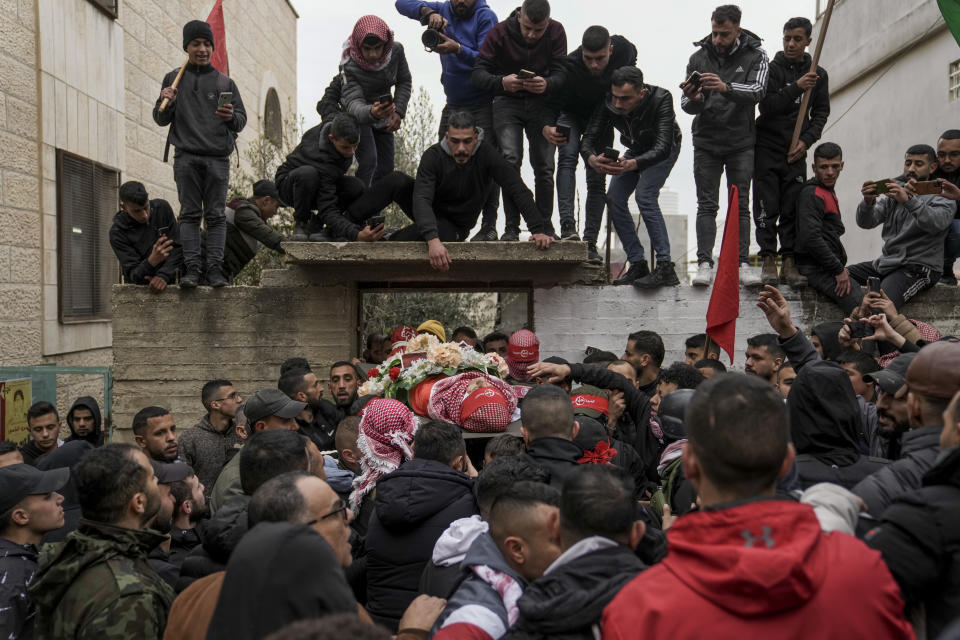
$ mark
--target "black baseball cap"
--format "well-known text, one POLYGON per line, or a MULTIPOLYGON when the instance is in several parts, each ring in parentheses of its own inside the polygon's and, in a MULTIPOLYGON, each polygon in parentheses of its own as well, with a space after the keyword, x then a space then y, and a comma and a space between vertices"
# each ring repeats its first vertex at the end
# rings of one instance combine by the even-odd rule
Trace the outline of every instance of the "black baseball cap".
POLYGON ((167 463, 151 459, 150 461, 159 484, 166 485, 185 480, 188 477, 193 474, 191 467, 184 463, 167 463))
POLYGON ((274 181, 268 180, 259 180, 253 184, 253 194, 255 198, 260 197, 271 197, 277 200, 283 207, 290 206, 283 202, 279 195, 279 193, 274 181))
POLYGON ((69 468, 62 468, 42 471, 30 465, 24 464, 16 464, 0 468, 0 513, 5 513, 30 495, 43 495, 63 488, 69 480, 70 474, 69 468))
POLYGON ((306 407, 306 403, 293 400, 284 393, 278 389, 265 389, 255 393, 247 399, 244 405, 244 412, 251 427, 257 422, 270 416, 275 416, 286 419, 297 417, 306 407))
POLYGON ((880 370, 863 376, 864 382, 875 382, 883 392, 899 397, 905 392, 906 376, 907 371, 913 359, 917 356, 916 352, 902 354, 891 360, 885 368, 880 370))

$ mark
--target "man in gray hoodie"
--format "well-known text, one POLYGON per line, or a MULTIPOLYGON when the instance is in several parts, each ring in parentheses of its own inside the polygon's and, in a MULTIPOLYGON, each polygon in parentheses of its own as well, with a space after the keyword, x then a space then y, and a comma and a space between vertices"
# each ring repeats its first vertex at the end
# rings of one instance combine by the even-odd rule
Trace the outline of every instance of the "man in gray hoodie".
POLYGON ((898 309, 915 295, 935 285, 938 281, 943 268, 944 238, 956 212, 951 201, 939 195, 915 195, 905 189, 905 183, 911 179, 922 182, 931 180, 931 176, 937 168, 936 153, 929 145, 915 145, 906 150, 903 175, 896 179, 884 182, 866 181, 862 187, 863 202, 858 206, 856 219, 859 227, 870 230, 882 224, 882 236, 884 243, 881 256, 873 261, 848 266, 849 276, 863 286, 871 276, 880 278, 882 289, 898 309))

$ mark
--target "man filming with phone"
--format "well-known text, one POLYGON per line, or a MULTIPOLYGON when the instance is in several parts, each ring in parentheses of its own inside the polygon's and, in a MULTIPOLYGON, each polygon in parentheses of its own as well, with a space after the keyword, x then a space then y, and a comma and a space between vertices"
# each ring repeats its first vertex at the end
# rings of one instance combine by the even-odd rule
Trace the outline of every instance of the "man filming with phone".
POLYGON ((182 261, 179 228, 170 204, 164 199, 150 199, 143 184, 135 181, 128 181, 119 188, 120 210, 115 216, 109 232, 110 244, 120 264, 124 279, 128 284, 147 285, 152 293, 161 294, 175 278, 182 261))
POLYGON ((929 182, 932 174, 937 168, 936 153, 932 147, 923 144, 911 146, 906 152, 903 175, 899 178, 865 182, 861 190, 863 200, 858 207, 856 219, 859 227, 869 229, 882 225, 883 250, 881 256, 874 261, 855 264, 848 267, 850 277, 862 285, 871 277, 880 277, 882 289, 898 309, 915 295, 935 285, 940 278, 943 266, 944 238, 953 219, 955 210, 953 202, 939 194, 915 195, 907 189, 907 183, 912 180, 914 193, 919 193, 918 184, 929 182))
POLYGON ((154 121, 161 126, 169 126, 168 143, 174 146, 174 175, 181 207, 180 215, 185 272, 179 281, 182 288, 196 288, 205 274, 209 286, 222 287, 228 283, 222 266, 226 236, 225 204, 229 177, 229 157, 234 150, 236 137, 246 124, 247 117, 237 86, 230 78, 213 67, 210 62, 215 45, 212 29, 207 22, 193 20, 183 26, 183 47, 189 57, 181 80, 182 92, 172 85, 180 70, 173 70, 164 77, 161 91, 153 111, 154 121), (207 239, 206 265, 202 263, 200 223, 205 220, 207 239), (165 100, 169 102, 163 110, 161 106, 165 100))

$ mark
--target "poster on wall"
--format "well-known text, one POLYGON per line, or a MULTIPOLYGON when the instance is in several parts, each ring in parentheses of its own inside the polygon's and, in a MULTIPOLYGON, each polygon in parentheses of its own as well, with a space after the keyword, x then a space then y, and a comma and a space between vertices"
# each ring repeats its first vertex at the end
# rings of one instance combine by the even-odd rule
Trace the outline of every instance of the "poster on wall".
POLYGON ((29 378, 0 381, 0 441, 4 440, 22 444, 26 442, 29 432, 27 420, 27 411, 32 403, 32 393, 31 382, 29 378))

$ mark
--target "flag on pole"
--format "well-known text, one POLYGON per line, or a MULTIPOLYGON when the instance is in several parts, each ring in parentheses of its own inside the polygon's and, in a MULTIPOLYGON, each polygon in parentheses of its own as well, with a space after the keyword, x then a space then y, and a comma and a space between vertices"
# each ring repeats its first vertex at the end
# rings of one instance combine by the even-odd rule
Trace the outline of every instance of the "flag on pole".
POLYGON ((940 5, 940 11, 943 15, 943 19, 947 21, 947 26, 959 45, 960 43, 960 0, 937 0, 937 4, 940 5))
POLYGON ((229 75, 228 58, 225 34, 224 18, 222 4, 222 0, 217 0, 207 19, 213 33, 215 44, 213 53, 211 59, 212 66, 225 75, 229 75))
POLYGON ((735 339, 736 323, 739 312, 740 293, 739 288, 739 195, 737 186, 733 185, 730 190, 730 198, 716 274, 707 313, 707 323, 706 334, 729 355, 732 365, 735 339))

